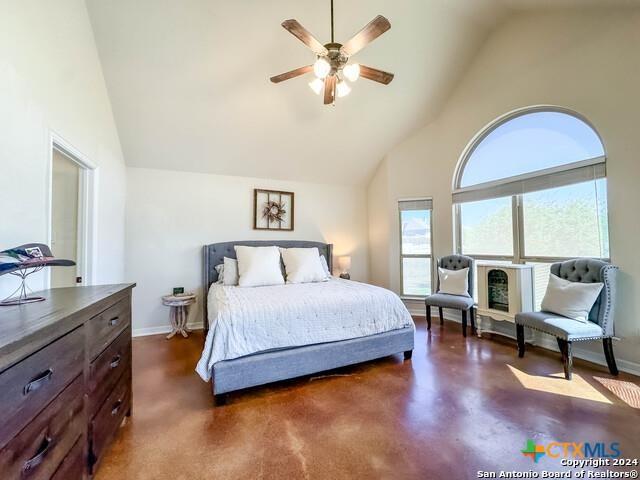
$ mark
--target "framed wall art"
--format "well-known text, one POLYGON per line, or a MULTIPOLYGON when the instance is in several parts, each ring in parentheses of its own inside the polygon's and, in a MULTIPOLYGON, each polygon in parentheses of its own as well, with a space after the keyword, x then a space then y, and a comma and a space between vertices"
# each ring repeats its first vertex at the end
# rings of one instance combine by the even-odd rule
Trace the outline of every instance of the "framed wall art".
POLYGON ((254 229, 259 230, 269 230, 290 231, 294 230, 294 192, 259 189, 254 189, 254 229))

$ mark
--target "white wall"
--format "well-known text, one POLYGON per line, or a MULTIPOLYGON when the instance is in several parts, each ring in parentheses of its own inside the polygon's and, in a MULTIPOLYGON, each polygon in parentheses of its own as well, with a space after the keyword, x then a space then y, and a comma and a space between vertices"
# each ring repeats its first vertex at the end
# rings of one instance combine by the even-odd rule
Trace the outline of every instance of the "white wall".
MULTIPOLYGON (((85 4, 82 0, 58 0, 51 2, 32 0, 4 1, 0 2, 0 182, 0 250, 31 242, 48 243, 48 224, 50 141, 51 132, 55 132, 66 140, 98 167, 98 190, 95 280, 99 283, 120 282, 123 277, 125 180, 124 162, 85 4)), ((15 288, 15 277, 6 275, 0 278, 0 298, 15 288)), ((40 274, 29 283, 34 290, 44 288, 44 276, 40 274)))
MULTIPOLYGON (((638 184, 640 177, 640 137, 638 133, 640 58, 636 50, 640 44, 640 10, 582 10, 520 14, 509 19, 494 32, 481 50, 437 119, 394 148, 386 157, 369 187, 369 233, 371 258, 388 264, 372 268, 372 281, 399 290, 397 199, 403 197, 432 196, 434 200, 434 252, 437 257, 453 252, 452 202, 451 195, 453 174, 460 155, 471 138, 486 125, 502 114, 528 105, 547 104, 564 106, 581 113, 592 122, 603 138, 608 155, 609 219, 612 262, 621 267, 619 308, 616 323, 616 334, 623 339, 613 345, 623 367, 640 370, 640 257, 638 249, 640 222, 635 220, 640 199, 638 184)), ((592 343, 576 348, 576 355, 603 360, 600 344, 592 343)))
POLYGON ((352 279, 364 281, 368 280, 367 223, 366 196, 364 187, 351 187, 149 169, 127 168, 126 279, 137 283, 133 299, 133 322, 134 334, 163 332, 168 326, 168 308, 161 305, 161 296, 171 292, 173 287, 180 286, 199 293, 198 306, 191 311, 189 322, 200 324, 201 318, 202 246, 209 243, 238 240, 267 239, 281 240, 286 239, 323 241, 334 244, 334 256, 352 255, 352 279), (253 230, 253 188, 266 188, 295 192, 295 230, 291 232, 267 232, 253 230))

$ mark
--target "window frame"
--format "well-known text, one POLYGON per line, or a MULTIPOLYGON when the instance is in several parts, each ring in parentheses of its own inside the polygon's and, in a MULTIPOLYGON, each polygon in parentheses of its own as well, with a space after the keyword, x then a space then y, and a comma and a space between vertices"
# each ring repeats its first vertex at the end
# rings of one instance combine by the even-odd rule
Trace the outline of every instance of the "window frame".
MULTIPOLYGON (((460 198, 460 193, 475 192, 492 189, 499 185, 506 185, 512 182, 564 174, 569 171, 584 168, 600 169, 598 178, 606 178, 606 162, 607 156, 605 144, 593 124, 579 113, 563 107, 539 105, 516 110, 508 113, 493 121, 474 136, 465 149, 458 163, 453 180, 454 247, 457 254, 463 254, 481 261, 510 261, 515 264, 538 263, 554 263, 569 260, 576 257, 530 256, 526 254, 525 245, 523 193, 503 195, 511 198, 513 239, 513 256, 487 255, 478 255, 462 251, 462 224, 461 205, 475 200, 459 201, 456 197, 460 198), (564 166, 532 172, 495 181, 477 184, 465 187, 460 186, 465 167, 478 145, 494 130, 503 124, 520 116, 536 112, 556 112, 570 115, 583 122, 591 128, 599 138, 603 148, 604 156, 570 163, 564 166)), ((550 189, 580 183, 585 180, 580 181, 566 182, 556 186, 550 185, 550 189)), ((611 255, 611 245, 609 242, 609 258, 596 257, 609 263, 611 255)), ((607 218, 610 210, 607 208, 607 218)), ((491 198, 501 198, 493 196, 491 198)))
POLYGON ((398 210, 398 228, 399 250, 400 285, 400 298, 409 300, 414 299, 425 299, 428 295, 423 295, 425 296, 405 294, 404 289, 404 268, 403 266, 405 258, 424 258, 429 259, 430 269, 430 281, 431 291, 429 295, 433 293, 434 279, 433 235, 434 213, 432 197, 417 197, 413 198, 402 198, 397 200, 398 210), (403 254, 402 241, 402 212, 405 211, 401 207, 402 202, 410 202, 413 201, 427 201, 431 203, 431 208, 427 209, 430 213, 429 232, 429 237, 430 254, 403 254))

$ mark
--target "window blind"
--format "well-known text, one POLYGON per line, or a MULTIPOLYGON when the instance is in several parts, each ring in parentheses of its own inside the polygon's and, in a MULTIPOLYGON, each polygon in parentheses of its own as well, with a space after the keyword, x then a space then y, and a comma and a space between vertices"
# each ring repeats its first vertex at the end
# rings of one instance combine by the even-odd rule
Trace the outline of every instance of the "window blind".
POLYGON ((399 200, 399 207, 400 211, 421 210, 432 210, 433 203, 431 198, 427 199, 417 199, 403 200, 399 200))
POLYGON ((605 156, 572 164, 508 178, 496 181, 459 189, 453 192, 453 203, 464 203, 516 195, 549 189, 598 179, 606 177, 605 156))

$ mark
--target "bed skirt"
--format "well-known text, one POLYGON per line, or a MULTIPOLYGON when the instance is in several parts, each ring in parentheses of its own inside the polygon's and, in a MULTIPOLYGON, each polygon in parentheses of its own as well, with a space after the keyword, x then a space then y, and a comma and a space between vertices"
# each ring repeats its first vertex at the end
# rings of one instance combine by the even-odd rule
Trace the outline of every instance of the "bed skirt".
POLYGON ((409 327, 374 335, 341 341, 311 345, 256 354, 216 363, 212 368, 213 388, 214 396, 245 388, 298 377, 367 361, 399 353, 412 351, 414 347, 414 327, 409 327))

